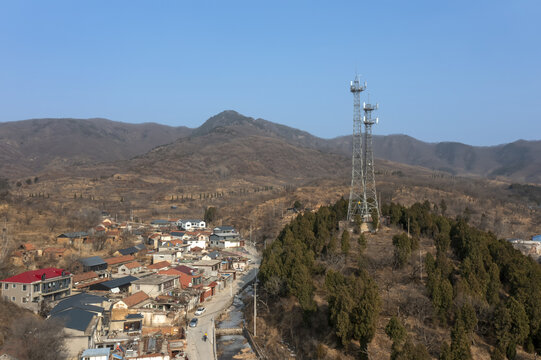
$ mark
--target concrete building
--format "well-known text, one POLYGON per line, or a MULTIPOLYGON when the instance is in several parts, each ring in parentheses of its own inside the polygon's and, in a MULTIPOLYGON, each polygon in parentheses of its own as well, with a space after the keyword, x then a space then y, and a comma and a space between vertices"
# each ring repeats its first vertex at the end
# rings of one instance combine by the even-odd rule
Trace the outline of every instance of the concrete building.
POLYGON ((133 282, 132 288, 132 292, 136 292, 143 291, 151 297, 155 297, 159 295, 165 294, 171 291, 175 288, 179 288, 179 277, 172 275, 163 275, 155 274, 140 279, 133 282))
POLYGON ((5 300, 13 302, 20 306, 37 312, 42 301, 51 301, 60 299, 71 294, 72 280, 72 275, 63 269, 53 268, 39 269, 41 270, 28 271, 0 281, 2 286, 2 295, 5 300))

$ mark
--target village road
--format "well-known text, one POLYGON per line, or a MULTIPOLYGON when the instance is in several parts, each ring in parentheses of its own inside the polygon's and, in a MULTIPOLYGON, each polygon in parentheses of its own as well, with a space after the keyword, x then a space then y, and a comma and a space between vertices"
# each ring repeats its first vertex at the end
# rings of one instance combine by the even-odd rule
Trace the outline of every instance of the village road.
MULTIPOLYGON (((205 314, 197 316, 199 320, 196 327, 188 327, 187 336, 188 347, 187 352, 189 360, 210 360, 217 359, 215 352, 215 339, 213 332, 215 318, 219 316, 221 312, 231 305, 234 295, 238 293, 243 286, 254 279, 258 270, 260 260, 254 248, 247 248, 250 254, 249 256, 252 261, 249 270, 239 277, 241 273, 237 273, 237 280, 230 286, 226 289, 224 289, 207 301, 200 305, 206 308, 205 314), (203 337, 206 331, 208 335, 208 339, 204 342, 203 337)), ((196 317, 191 313, 188 318, 196 317)))

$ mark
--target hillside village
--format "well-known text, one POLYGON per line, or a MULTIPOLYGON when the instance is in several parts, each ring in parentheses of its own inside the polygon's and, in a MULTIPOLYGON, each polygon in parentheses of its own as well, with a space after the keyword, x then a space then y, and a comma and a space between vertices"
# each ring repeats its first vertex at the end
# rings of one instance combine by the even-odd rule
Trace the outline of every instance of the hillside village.
MULTIPOLYGON (((228 296, 235 282, 255 266, 256 258, 245 249, 245 241, 234 227, 225 225, 209 228, 204 220, 154 220, 148 223, 117 222, 104 215, 103 220, 91 230, 58 234, 55 247, 38 248, 30 243, 22 243, 11 256, 11 262, 16 265, 36 268, 1 280, 1 296, 3 300, 40 315, 50 321, 59 321, 64 328, 65 340, 69 359, 99 360, 104 359, 150 359, 155 360, 188 359, 188 344, 189 319, 195 317, 194 312, 215 297, 228 296), (77 254, 87 254, 107 245, 112 255, 77 257, 77 254), (65 264, 65 267, 54 266, 38 267, 39 264, 65 264), (131 245, 124 239, 129 237, 131 245)), ((10 344, 6 343, 0 354, 10 359, 10 344)))

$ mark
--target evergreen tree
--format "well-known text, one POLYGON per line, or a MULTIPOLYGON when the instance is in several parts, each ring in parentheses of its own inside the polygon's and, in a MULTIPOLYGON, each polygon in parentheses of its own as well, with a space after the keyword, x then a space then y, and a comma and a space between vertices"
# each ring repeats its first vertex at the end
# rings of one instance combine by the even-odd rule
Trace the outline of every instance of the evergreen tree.
POLYGON ((341 249, 342 253, 346 256, 349 251, 350 247, 350 236, 348 231, 346 230, 345 229, 342 233, 341 240, 341 249))

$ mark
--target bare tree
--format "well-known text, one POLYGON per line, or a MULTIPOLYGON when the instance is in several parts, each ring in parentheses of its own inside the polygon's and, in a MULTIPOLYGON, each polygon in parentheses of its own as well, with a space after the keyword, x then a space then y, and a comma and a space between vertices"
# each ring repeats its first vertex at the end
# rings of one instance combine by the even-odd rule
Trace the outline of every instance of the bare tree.
POLYGON ((3 350, 21 360, 63 360, 67 358, 63 327, 60 322, 53 320, 43 320, 38 317, 31 315, 27 315, 12 323, 10 334, 3 350))

